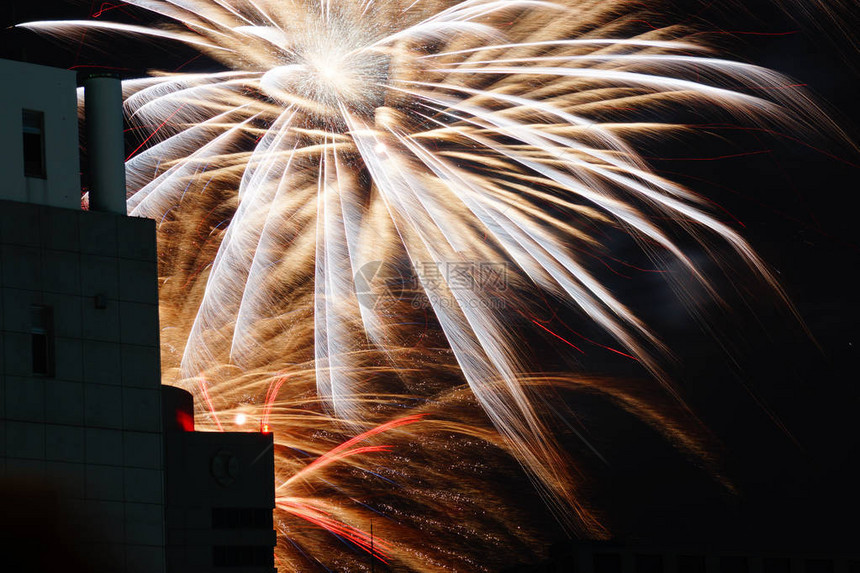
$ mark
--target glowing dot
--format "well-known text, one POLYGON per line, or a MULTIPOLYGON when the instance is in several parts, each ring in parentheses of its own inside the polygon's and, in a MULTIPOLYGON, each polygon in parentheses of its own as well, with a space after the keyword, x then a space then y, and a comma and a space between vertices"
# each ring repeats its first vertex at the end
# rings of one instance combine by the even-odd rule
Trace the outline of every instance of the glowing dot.
POLYGON ((235 424, 240 426, 246 423, 247 419, 247 416, 243 413, 238 413, 235 417, 235 424))
POLYGON ((339 71, 336 67, 332 66, 326 66, 322 68, 322 76, 327 80, 332 81, 337 79, 339 75, 339 71))
POLYGON ((377 153, 384 153, 387 151, 387 147, 384 143, 380 142, 375 146, 374 151, 377 153))

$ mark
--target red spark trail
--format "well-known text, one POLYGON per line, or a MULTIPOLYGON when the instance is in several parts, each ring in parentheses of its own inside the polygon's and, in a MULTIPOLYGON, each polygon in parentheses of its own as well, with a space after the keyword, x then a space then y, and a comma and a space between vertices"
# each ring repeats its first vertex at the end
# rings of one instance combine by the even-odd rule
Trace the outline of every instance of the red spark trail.
POLYGON ((206 386, 206 383, 203 379, 198 382, 199 389, 200 388, 208 407, 210 412, 218 427, 219 431, 224 431, 223 427, 219 419, 215 408, 206 386))
POLYGON ((294 515, 322 528, 330 533, 344 537, 383 563, 387 564, 386 557, 391 548, 385 541, 375 537, 373 541, 374 546, 371 550, 371 540, 368 533, 332 518, 325 512, 306 503, 281 499, 277 501, 276 505, 294 515))
POLYGON ((278 377, 276 381, 270 384, 266 394, 263 421, 264 425, 269 423, 269 418, 274 402, 277 397, 281 387, 288 377, 285 374, 278 377))
POLYGON ((101 4, 100 8, 97 12, 90 14, 94 18, 98 18, 104 13, 118 8, 122 8, 124 6, 121 4, 116 4, 112 5, 110 2, 105 2, 101 4))
POLYGON ((531 321, 536 325, 550 334, 557 338, 561 340, 581 353, 584 354, 586 353, 581 349, 566 339, 559 335, 554 332, 548 328, 542 325, 538 322, 533 319, 531 321))
MULTIPOLYGON (((566 328, 579 337, 588 342, 604 349, 638 362, 636 357, 606 345, 602 344, 587 337, 565 325, 566 328)), ((534 319, 530 319, 532 323, 533 323, 542 329, 584 354, 585 352, 561 336, 544 326, 534 319)))
POLYGON ((307 467, 303 471, 322 464, 324 459, 330 457, 336 457, 338 453, 370 437, 402 426, 407 425, 421 421, 427 414, 417 414, 408 416, 391 421, 371 429, 354 437, 338 446, 325 454, 316 460, 307 467))
POLYGON ((156 130, 145 139, 126 159, 127 162, 130 159, 158 133, 172 118, 188 104, 186 103, 181 106, 167 117, 156 129, 156 130))
POLYGON ((353 456, 367 453, 388 452, 392 451, 393 446, 387 445, 380 445, 376 446, 365 446, 339 452, 335 454, 333 450, 316 459, 316 460, 296 473, 283 483, 282 486, 302 478, 308 473, 314 471, 331 464, 353 456))

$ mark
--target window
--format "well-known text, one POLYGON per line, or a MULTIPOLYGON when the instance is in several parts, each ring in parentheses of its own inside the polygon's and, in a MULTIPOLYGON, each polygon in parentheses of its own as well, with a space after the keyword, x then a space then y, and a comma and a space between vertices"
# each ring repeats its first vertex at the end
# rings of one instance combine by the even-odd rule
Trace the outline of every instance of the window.
POLYGON ((22 110, 24 170, 25 176, 29 177, 46 178, 45 159, 45 144, 44 121, 44 113, 39 111, 22 110))
POLYGON ((746 557, 738 556, 725 556, 720 558, 720 573, 749 573, 749 564, 746 557))
POLYGON ((34 375, 52 376, 54 372, 53 321, 52 309, 46 306, 34 305, 31 309, 31 325, 30 329, 31 337, 32 371, 34 375))
POLYGON ((274 566, 274 552, 272 547, 260 546, 213 546, 212 560, 214 567, 265 567, 270 568, 274 566))
POLYGON ((706 569, 705 558, 699 555, 679 555, 677 559, 677 569, 678 573, 705 573, 706 569))
POLYGON ((614 553, 595 553, 593 556, 593 567, 595 573, 621 573, 622 569, 621 557, 620 554, 614 553))
POLYGON ((762 573, 791 573, 791 564, 789 558, 773 557, 765 557, 762 562, 762 573))
POLYGON ((212 529, 272 529, 273 525, 272 518, 272 510, 265 508, 212 508, 212 529))
POLYGON ((806 573, 834 573, 834 564, 833 560, 827 559, 806 559, 805 564, 805 569, 806 573))
POLYGON ((660 555, 639 554, 635 556, 635 573, 663 573, 663 557, 660 555))

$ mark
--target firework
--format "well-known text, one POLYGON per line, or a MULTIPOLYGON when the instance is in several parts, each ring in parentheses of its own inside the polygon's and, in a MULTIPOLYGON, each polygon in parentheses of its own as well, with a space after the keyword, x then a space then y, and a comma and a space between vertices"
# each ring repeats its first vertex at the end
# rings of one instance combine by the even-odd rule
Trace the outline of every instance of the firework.
MULTIPOLYGON (((223 430, 238 413, 276 429, 282 564, 297 567, 322 542, 295 522, 313 524, 369 551, 365 508, 346 509, 332 499, 358 499, 361 479, 412 480, 412 470, 371 478, 374 456, 392 455, 382 436, 434 451, 456 435, 475 447, 509 452, 527 471, 558 517, 585 535, 604 535, 600 520, 581 498, 567 458, 555 445, 537 395, 550 379, 530 375, 540 369, 522 341, 544 328, 531 318, 537 293, 577 310, 615 341, 611 349, 634 359, 665 384, 658 360, 666 352, 658 338, 595 274, 605 233, 623 231, 661 268, 675 267, 717 297, 683 245, 724 246, 778 291, 766 267, 736 232, 713 213, 709 201, 651 171, 636 149, 642 137, 670 137, 690 128, 654 120, 654 111, 677 107, 802 130, 819 120, 808 100, 775 72, 714 56, 692 31, 678 26, 643 27, 637 2, 574 0, 356 1, 292 0, 126 0, 126 4, 155 13, 163 25, 147 27, 96 20, 28 23, 27 28, 67 38, 85 31, 135 35, 192 46, 223 67, 211 73, 162 73, 123 82, 128 121, 148 136, 127 164, 130 214, 159 220, 164 381, 193 388, 206 410, 200 423, 223 430), (472 399, 486 418, 465 407, 472 399)), ((424 497, 423 513, 387 507, 392 520, 439 519, 475 491, 471 481, 452 476, 451 463, 426 472, 424 489, 404 486, 403 497, 424 497)), ((403 529, 381 524, 374 554, 418 570, 479 568, 478 564, 437 546, 411 545, 403 529)), ((570 378, 561 383, 607 394, 694 454, 702 454, 702 444, 680 420, 619 386, 570 378)), ((489 537, 489 526, 470 522, 469 538, 489 537)))

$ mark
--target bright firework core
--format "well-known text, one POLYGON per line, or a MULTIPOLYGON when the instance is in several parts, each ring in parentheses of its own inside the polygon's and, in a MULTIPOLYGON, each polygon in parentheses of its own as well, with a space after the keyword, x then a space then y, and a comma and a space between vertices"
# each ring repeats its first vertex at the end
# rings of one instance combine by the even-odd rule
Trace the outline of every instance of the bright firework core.
MULTIPOLYGON (((335 116, 340 114, 340 105, 355 113, 369 115, 383 103, 389 67, 389 57, 379 49, 372 47, 373 40, 379 36, 380 29, 373 30, 361 25, 361 19, 331 16, 324 21, 318 21, 301 32, 299 40, 282 36, 284 41, 293 43, 280 46, 286 57, 283 65, 272 68, 263 75, 259 83, 265 94, 284 105, 296 105, 317 116, 335 116)), ((274 38, 281 36, 271 29, 260 29, 255 35, 274 38)))
POLYGON ((359 570, 338 552, 343 539, 404 571, 494 570, 469 557, 486 540, 483 556, 508 555, 510 538, 487 529, 490 516, 519 537, 519 521, 500 504, 475 514, 475 525, 452 520, 485 485, 481 467, 469 481, 463 460, 492 444, 521 463, 557 517, 583 536, 608 535, 554 433, 559 413, 539 392, 556 388, 602 395, 653 426, 692 457, 708 461, 706 443, 686 425, 687 413, 651 402, 640 389, 581 376, 543 376, 534 349, 567 340, 534 318, 547 315, 542 300, 562 302, 614 342, 605 349, 636 360, 660 382, 669 383, 661 365, 669 350, 619 293, 600 281, 613 262, 666 276, 688 301, 701 289, 716 294, 688 245, 736 259, 776 287, 769 269, 709 201, 648 168, 642 142, 694 132, 689 113, 701 113, 707 133, 733 116, 746 126, 751 118, 797 130, 827 123, 794 84, 769 70, 712 56, 701 35, 682 26, 655 27, 639 13, 641 2, 570 0, 125 0, 182 25, 156 28, 94 20, 28 23, 30 29, 76 39, 91 30, 182 42, 219 61, 227 69, 206 73, 163 73, 124 82, 125 108, 133 128, 150 135, 127 162, 129 214, 159 221, 163 362, 166 382, 196 389, 209 410, 197 420, 202 427, 223 430, 233 413, 236 425, 258 420, 276 432, 281 561, 285 570, 359 570), (415 293, 368 290, 367 269, 417 277, 415 293), (604 238, 627 234, 654 268, 638 268, 615 258, 604 238), (398 502, 377 509, 361 502, 370 485, 398 502), (387 514, 373 539, 361 530, 380 509, 387 514), (328 544, 299 521, 333 533, 328 544), (390 443, 407 443, 409 455, 392 456, 390 443), (483 272, 504 269, 502 282, 483 272), (462 538, 465 556, 450 547, 462 538))

